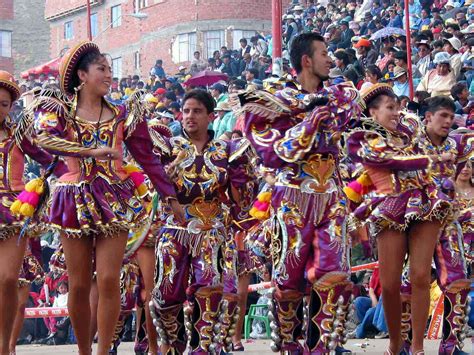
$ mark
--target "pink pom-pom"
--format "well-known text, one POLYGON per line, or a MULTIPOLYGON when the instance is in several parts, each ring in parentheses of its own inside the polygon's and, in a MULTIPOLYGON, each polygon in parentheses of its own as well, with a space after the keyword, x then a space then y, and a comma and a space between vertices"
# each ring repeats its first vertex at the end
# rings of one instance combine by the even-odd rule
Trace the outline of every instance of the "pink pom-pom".
POLYGON ((355 192, 360 195, 363 195, 363 186, 357 181, 353 181, 349 183, 348 186, 350 188, 355 192))
POLYGON ((40 195, 35 192, 27 192, 27 193, 24 200, 22 200, 23 203, 27 203, 35 207, 38 205, 40 197, 40 195))
POLYGON ((136 187, 140 186, 145 180, 145 178, 143 174, 138 172, 133 172, 129 174, 129 175, 136 187))
POLYGON ((18 195, 17 200, 22 201, 20 202, 25 203, 28 195, 30 193, 25 190, 24 190, 18 195))
POLYGON ((254 207, 260 211, 266 211, 269 207, 269 203, 267 202, 262 202, 257 200, 254 204, 254 207))

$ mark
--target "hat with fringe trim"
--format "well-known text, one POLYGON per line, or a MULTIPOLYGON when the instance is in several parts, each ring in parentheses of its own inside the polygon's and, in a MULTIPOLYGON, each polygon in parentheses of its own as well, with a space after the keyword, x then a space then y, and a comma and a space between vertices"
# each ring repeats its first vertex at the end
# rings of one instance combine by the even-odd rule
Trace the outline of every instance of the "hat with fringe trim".
POLYGON ((20 89, 16 82, 15 83, 13 75, 6 71, 0 70, 0 87, 5 88, 10 93, 12 97, 12 101, 14 101, 18 100, 21 94, 20 93, 20 89))
POLYGON ((88 41, 83 41, 77 45, 66 52, 66 54, 62 57, 59 70, 60 76, 60 87, 62 92, 69 94, 74 94, 74 91, 69 88, 71 82, 73 78, 74 72, 79 62, 83 56, 89 53, 94 52, 100 53, 99 47, 95 43, 88 41))

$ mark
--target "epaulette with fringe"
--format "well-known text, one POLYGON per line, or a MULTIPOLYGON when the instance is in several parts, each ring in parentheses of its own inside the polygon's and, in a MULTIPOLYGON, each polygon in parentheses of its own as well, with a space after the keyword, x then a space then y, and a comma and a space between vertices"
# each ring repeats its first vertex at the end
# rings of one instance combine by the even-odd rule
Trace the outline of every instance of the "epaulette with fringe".
POLYGON ((146 109, 146 105, 144 103, 145 95, 147 94, 146 90, 136 90, 125 102, 127 108, 128 114, 127 118, 125 122, 125 127, 127 130, 127 134, 125 138, 128 138, 134 131, 136 127, 144 118, 145 113, 146 109))
POLYGON ((67 118, 75 108, 74 100, 70 97, 64 94, 60 90, 54 89, 44 89, 40 90, 33 90, 34 99, 23 111, 23 113, 18 122, 15 129, 15 140, 20 148, 21 143, 24 138, 32 139, 34 134, 35 112, 40 108, 58 115, 60 114, 67 118))
POLYGON ((271 119, 278 117, 284 114, 291 114, 291 108, 272 94, 263 90, 253 90, 251 91, 247 91, 243 93, 238 95, 240 102, 241 107, 240 112, 243 113, 251 113, 265 117, 271 119))

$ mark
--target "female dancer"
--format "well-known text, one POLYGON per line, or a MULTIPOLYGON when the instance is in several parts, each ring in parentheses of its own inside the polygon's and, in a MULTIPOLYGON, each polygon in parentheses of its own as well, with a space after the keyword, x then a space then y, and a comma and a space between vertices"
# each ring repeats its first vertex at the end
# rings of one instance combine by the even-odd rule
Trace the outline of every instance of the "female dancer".
MULTIPOLYGON (((0 260, 0 354, 9 354, 9 344, 18 307, 18 293, 13 291, 17 289, 20 268, 25 252, 27 238, 18 238, 23 222, 21 218, 12 215, 9 208, 24 187, 23 178, 25 157, 25 153, 37 161, 45 168, 53 161, 50 155, 32 145, 31 141, 27 139, 24 130, 17 126, 9 114, 14 103, 20 96, 20 90, 12 75, 5 71, 0 71, 0 196, 2 200, 0 207, 0 252, 2 256, 0 260)), ((66 172, 63 164, 56 167, 56 173, 66 172)))
POLYGON ((474 215, 473 217, 474 209, 474 189, 472 161, 468 160, 465 164, 460 164, 458 167, 458 174, 456 180, 456 188, 457 200, 460 205, 461 214, 460 215, 459 221, 461 225, 463 234, 466 259, 468 271, 472 276, 472 271, 473 253, 472 255, 474 240, 474 215))
POLYGON ((122 166, 122 143, 125 143, 130 153, 148 175, 161 198, 169 201, 173 210, 177 213, 178 221, 183 220, 183 212, 175 197, 175 192, 164 171, 162 164, 152 153, 152 146, 146 123, 143 119, 141 106, 130 100, 128 106, 114 106, 103 98, 108 93, 112 79, 110 63, 93 42, 83 42, 70 50, 63 58, 60 66, 61 92, 42 92, 35 100, 35 125, 39 131, 38 144, 53 154, 65 157, 70 172, 59 180, 53 193, 49 218, 49 225, 60 232, 68 269, 70 285, 68 308, 77 339, 80 354, 91 354, 91 343, 90 326, 91 322, 89 297, 92 279, 92 262, 94 246, 99 299, 98 304, 98 354, 104 355, 108 353, 120 310, 120 272, 127 238, 128 230, 145 222, 147 214, 140 201, 140 197, 132 181, 122 166))
POLYGON ((401 337, 401 311, 400 290, 402 268, 405 256, 409 249, 410 274, 412 285, 412 323, 413 337, 412 348, 413 354, 423 354, 423 341, 429 306, 430 267, 436 243, 439 237, 441 227, 445 222, 451 211, 451 205, 436 189, 429 173, 434 165, 449 161, 454 158, 450 153, 434 156, 418 154, 416 140, 419 129, 418 118, 400 114, 398 100, 390 86, 383 84, 376 84, 361 94, 366 107, 366 115, 371 117, 363 121, 361 129, 357 129, 348 135, 348 149, 350 158, 354 161, 362 164, 373 185, 377 195, 361 205, 354 213, 359 220, 367 219, 371 238, 376 238, 382 288, 382 296, 390 339, 390 344, 386 354, 398 354, 402 346, 401 337))

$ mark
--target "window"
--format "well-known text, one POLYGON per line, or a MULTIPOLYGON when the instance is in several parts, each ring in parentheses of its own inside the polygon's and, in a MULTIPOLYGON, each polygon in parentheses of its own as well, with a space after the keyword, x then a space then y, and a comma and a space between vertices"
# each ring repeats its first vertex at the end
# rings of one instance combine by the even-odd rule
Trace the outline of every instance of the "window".
POLYGON ((175 63, 179 63, 187 61, 191 61, 193 58, 193 53, 197 50, 196 43, 196 33, 184 33, 186 34, 181 34, 177 36, 175 41, 173 44, 173 60, 175 63))
POLYGON ((98 17, 97 13, 93 13, 92 15, 91 13, 91 33, 93 38, 97 36, 98 32, 98 17))
POLYGON ((214 51, 222 49, 220 48, 225 44, 224 37, 224 31, 222 30, 216 30, 214 31, 208 31, 204 32, 205 42, 205 55, 203 59, 210 58, 212 55, 214 51))
POLYGON ((247 39, 248 44, 250 44, 250 38, 254 36, 255 36, 256 32, 255 31, 243 30, 234 30, 233 33, 233 49, 237 50, 240 49, 240 39, 244 38, 247 39))
POLYGON ((11 36, 12 32, 8 31, 1 31, 0 29, 0 57, 12 57, 12 53, 11 36))
POLYGON ((121 9, 121 5, 117 5, 112 7, 111 8, 111 27, 113 28, 121 26, 121 25, 122 19, 121 21, 122 16, 121 9))
POLYGON ((138 51, 137 50, 134 54, 134 64, 135 70, 140 70, 140 52, 138 51))
POLYGON ((64 38, 65 40, 69 40, 73 39, 73 22, 71 21, 67 21, 69 22, 65 22, 64 27, 64 38))
POLYGON ((140 10, 148 6, 148 0, 134 0, 134 11, 136 14, 140 10))
POLYGON ((121 57, 117 57, 119 58, 112 59, 112 77, 121 78, 122 78, 122 59, 121 57))

